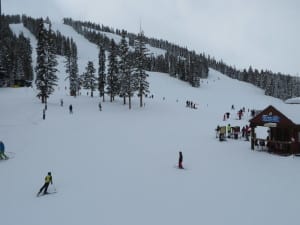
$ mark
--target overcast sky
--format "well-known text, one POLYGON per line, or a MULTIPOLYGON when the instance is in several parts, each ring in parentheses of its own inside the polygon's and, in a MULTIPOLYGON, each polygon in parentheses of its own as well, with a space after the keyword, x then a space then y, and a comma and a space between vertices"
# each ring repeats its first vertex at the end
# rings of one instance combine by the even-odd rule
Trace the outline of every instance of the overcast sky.
POLYGON ((269 69, 275 72, 288 73, 292 75, 300 75, 300 1, 296 0, 2 0, 2 13, 7 14, 25 14, 32 17, 47 16, 54 20, 59 20, 66 16, 74 19, 87 20, 136 33, 139 31, 140 20, 146 36, 164 39, 176 44, 192 49, 199 53, 203 52, 225 62, 230 65, 235 65, 238 69, 251 67, 261 69, 269 69))

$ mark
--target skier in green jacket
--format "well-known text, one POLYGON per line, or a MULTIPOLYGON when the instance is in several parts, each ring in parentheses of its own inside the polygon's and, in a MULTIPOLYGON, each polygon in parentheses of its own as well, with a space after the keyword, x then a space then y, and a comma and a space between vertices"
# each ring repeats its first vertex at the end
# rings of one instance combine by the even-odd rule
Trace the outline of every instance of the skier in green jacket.
POLYGON ((47 176, 45 178, 45 182, 44 184, 39 191, 37 195, 38 197, 43 190, 44 190, 43 194, 49 194, 47 191, 48 187, 50 183, 53 184, 52 179, 52 177, 51 172, 48 172, 47 176))

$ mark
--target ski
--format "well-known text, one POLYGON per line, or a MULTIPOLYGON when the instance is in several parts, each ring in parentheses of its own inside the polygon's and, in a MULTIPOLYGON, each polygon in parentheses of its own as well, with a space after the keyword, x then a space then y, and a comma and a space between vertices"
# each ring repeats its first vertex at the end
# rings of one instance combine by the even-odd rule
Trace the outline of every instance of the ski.
POLYGON ((49 192, 45 194, 43 193, 37 193, 37 195, 35 196, 39 197, 47 195, 49 195, 57 193, 56 191, 52 191, 54 192, 49 192))

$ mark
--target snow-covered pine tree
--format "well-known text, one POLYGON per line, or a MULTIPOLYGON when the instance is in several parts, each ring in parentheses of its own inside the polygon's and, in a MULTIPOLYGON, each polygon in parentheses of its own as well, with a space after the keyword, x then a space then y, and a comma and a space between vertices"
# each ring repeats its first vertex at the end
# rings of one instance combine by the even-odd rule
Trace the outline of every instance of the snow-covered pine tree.
MULTIPOLYGON (((5 64, 2 62, 2 58, 0 54, 0 87, 4 86, 5 85, 6 71, 3 65, 5 64)), ((1 55, 1 50, 0 53, 1 55)))
POLYGON ((140 31, 134 45, 135 49, 134 55, 135 54, 134 70, 134 74, 136 78, 137 85, 138 95, 140 99, 140 107, 144 106, 143 105, 143 96, 147 93, 149 92, 149 83, 147 80, 148 75, 145 70, 146 59, 147 55, 147 51, 148 51, 146 47, 144 34, 143 31, 140 31))
POLYGON ((106 58, 105 54, 105 50, 102 45, 99 48, 99 54, 98 58, 99 62, 98 75, 98 89, 100 94, 100 97, 104 98, 103 99, 103 103, 105 100, 105 86, 106 82, 105 65, 106 58))
POLYGON ((45 28, 42 18, 39 21, 39 31, 37 47, 37 64, 35 69, 36 71, 36 81, 35 81, 38 92, 37 96, 41 99, 42 103, 47 103, 47 98, 54 92, 54 88, 57 84, 58 79, 56 75, 57 69, 56 70, 57 63, 56 56, 54 53, 55 46, 52 38, 51 37, 52 33, 50 24, 48 32, 45 28))
POLYGON ((86 71, 82 76, 82 78, 83 88, 92 90, 91 91, 91 97, 93 97, 93 92, 95 91, 96 85, 95 69, 92 61, 88 61, 87 68, 86 66, 86 71))
POLYGON ((20 53, 22 56, 22 64, 24 75, 23 79, 32 81, 33 77, 32 58, 32 48, 30 44, 30 40, 26 38, 25 38, 23 34, 20 34, 19 37, 20 42, 22 43, 20 46, 20 53))
MULTIPOLYGON (((64 60, 65 64, 65 68, 66 68, 65 72, 68 74, 70 74, 71 68, 71 49, 70 40, 68 37, 67 39, 64 46, 65 62, 64 60)), ((67 76, 66 80, 68 78, 67 76)))
POLYGON ((75 96, 78 95, 80 87, 80 83, 78 73, 78 65, 77 60, 78 62, 77 51, 77 47, 75 43, 72 39, 71 41, 71 62, 70 69, 71 67, 70 74, 70 78, 69 76, 70 84, 70 94, 71 96, 75 96))
POLYGON ((58 71, 57 67, 58 63, 56 58, 58 57, 55 54, 56 50, 56 46, 54 38, 55 35, 51 28, 51 24, 49 24, 48 36, 47 55, 47 60, 48 64, 47 71, 48 69, 47 76, 47 81, 48 79, 47 86, 47 96, 49 97, 54 91, 55 90, 54 87, 57 86, 58 76, 57 78, 56 72, 58 71))
POLYGON ((110 52, 108 58, 109 62, 108 66, 107 81, 107 92, 110 96, 110 101, 112 102, 117 94, 119 94, 119 87, 118 70, 117 51, 117 47, 113 39, 112 38, 110 48, 110 52))
POLYGON ((46 88, 47 82, 47 74, 46 76, 47 70, 47 64, 46 66, 47 60, 46 61, 47 51, 47 32, 44 27, 43 21, 41 18, 39 21, 39 29, 37 45, 36 52, 37 50, 37 61, 35 70, 36 72, 36 79, 35 81, 38 92, 37 97, 41 99, 42 103, 46 103, 47 93, 46 88))
POLYGON ((135 83, 134 77, 132 73, 132 65, 129 55, 129 50, 128 43, 125 36, 125 31, 122 31, 122 37, 119 48, 120 52, 119 72, 120 74, 120 95, 123 96, 124 102, 125 105, 126 103, 126 97, 128 97, 129 105, 129 109, 131 109, 131 98, 136 88, 135 85, 136 81, 135 83))
POLYGON ((69 87, 71 96, 75 96, 78 94, 79 88, 78 68, 77 59, 77 47, 73 40, 68 38, 66 42, 64 51, 66 60, 65 61, 66 73, 70 75, 65 79, 69 79, 70 85, 69 87))

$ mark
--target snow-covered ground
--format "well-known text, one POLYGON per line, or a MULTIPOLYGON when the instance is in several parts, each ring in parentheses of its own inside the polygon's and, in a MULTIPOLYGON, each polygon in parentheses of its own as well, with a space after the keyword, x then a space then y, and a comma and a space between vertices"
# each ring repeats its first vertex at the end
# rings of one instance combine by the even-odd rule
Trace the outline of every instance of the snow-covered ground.
MULTIPOLYGON (((248 124, 248 114, 241 120, 236 120, 236 113, 241 108, 262 109, 271 104, 293 112, 299 112, 299 105, 286 105, 280 100, 262 95, 263 91, 251 85, 231 79, 211 69, 208 79, 202 80, 200 88, 194 88, 183 82, 161 73, 149 73, 150 89, 155 98, 145 98, 145 107, 139 108, 139 100, 134 97, 132 110, 122 104, 122 99, 118 99, 114 102, 102 102, 102 112, 98 110, 99 97, 90 98, 85 92, 77 98, 70 97, 65 89, 63 59, 59 58, 59 70, 60 84, 53 96, 49 98, 46 119, 42 120, 43 105, 38 101, 34 88, 0 88, 0 139, 5 142, 7 154, 13 158, 6 161, 0 161, 0 199, 1 225, 55 225, 59 224, 70 225, 154 225, 197 225, 201 224, 220 225, 299 225, 298 213, 300 182, 298 178, 300 167, 300 157, 283 157, 250 150, 250 143, 242 139, 220 142, 216 139, 214 130, 217 125, 228 124, 242 126, 248 124), (36 193, 43 184, 44 177, 48 171, 52 172, 54 185, 49 187, 49 191, 56 189, 58 193, 37 198, 36 193), (176 169, 179 151, 183 152, 183 165, 185 170, 176 169), (197 103, 197 109, 184 107, 187 100, 197 103), (228 121, 223 122, 224 112, 230 112, 232 116, 228 121), (68 108, 71 103, 75 112, 69 115, 68 108), (64 99, 64 106, 60 107, 60 98, 64 99), (233 103, 236 110, 230 110, 233 103)), ((81 68, 83 72, 87 60, 96 60, 98 50, 74 31, 61 24, 53 25, 67 36, 72 36, 77 44, 81 68)), ((27 29, 15 27, 14 32, 27 29)))

